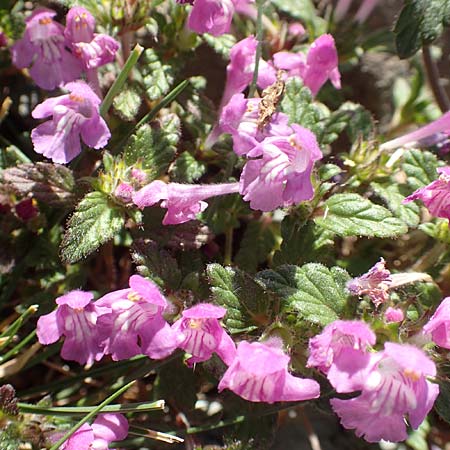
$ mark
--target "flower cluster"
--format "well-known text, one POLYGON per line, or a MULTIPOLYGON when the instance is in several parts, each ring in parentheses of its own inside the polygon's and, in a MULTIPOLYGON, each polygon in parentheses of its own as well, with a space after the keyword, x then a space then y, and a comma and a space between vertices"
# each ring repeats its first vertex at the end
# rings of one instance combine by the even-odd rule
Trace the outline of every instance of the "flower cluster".
POLYGON ((56 163, 68 163, 81 152, 81 140, 88 146, 96 149, 103 148, 107 143, 111 135, 106 123, 99 113, 100 99, 84 81, 69 82, 64 88, 71 93, 56 97, 47 99, 33 110, 32 116, 37 119, 51 117, 51 120, 45 122, 33 129, 31 134, 31 138, 36 152, 42 154, 56 163))
POLYGON ((406 416, 412 428, 417 429, 431 409, 439 392, 439 386, 429 381, 427 377, 436 375, 435 363, 419 349, 411 345, 386 342, 382 351, 369 353, 369 346, 375 345, 375 336, 366 323, 361 321, 336 321, 327 326, 321 334, 310 340, 310 357, 307 364, 311 367, 315 367, 327 375, 329 381, 339 394, 360 391, 360 395, 349 399, 334 398, 330 402, 333 409, 340 418, 343 426, 348 429, 355 429, 357 435, 371 442, 377 442, 382 439, 393 442, 404 441, 407 437, 405 420, 406 416))
POLYGON ((114 60, 119 44, 110 36, 94 33, 95 25, 95 19, 85 8, 75 7, 68 12, 66 19, 66 27, 53 20, 56 12, 46 8, 37 8, 26 21, 26 28, 23 37, 14 44, 11 49, 13 63, 19 68, 31 67, 29 72, 36 84, 43 89, 52 90, 68 82, 78 79, 83 71, 87 72, 88 80, 96 85, 98 81, 95 75, 88 70, 98 67, 114 60))
POLYGON ((142 353, 154 359, 164 359, 177 348, 185 350, 190 356, 187 362, 190 366, 209 359, 215 352, 228 367, 219 385, 219 391, 227 388, 246 399, 257 402, 296 401, 317 398, 320 392, 318 383, 313 380, 295 377, 288 372, 289 357, 283 352, 281 340, 273 339, 266 342, 239 342, 238 349, 219 321, 228 312, 224 308, 206 303, 198 304, 183 311, 181 317, 170 326, 163 315, 169 305, 155 284, 138 275, 132 275, 129 281, 129 288, 112 292, 93 302, 91 292, 73 291, 55 300, 58 306, 56 310, 39 318, 37 329, 39 343, 46 345, 56 342, 62 335, 66 338, 60 355, 65 359, 90 364, 101 359, 105 355, 111 355, 113 360, 123 360, 142 353))
POLYGON ((13 45, 11 49, 13 63, 20 68, 31 66, 29 71, 36 84, 44 89, 51 90, 61 86, 71 93, 45 100, 33 110, 32 116, 37 119, 52 117, 52 119, 36 127, 31 134, 34 150, 57 163, 68 163, 81 152, 81 140, 88 146, 95 149, 104 148, 110 137, 110 132, 104 120, 100 117, 99 110, 101 92, 98 82, 97 68, 114 60, 119 46, 118 42, 108 35, 94 33, 96 19, 83 7, 72 7, 67 14, 65 28, 53 19, 57 12, 44 8, 37 8, 27 20, 24 36, 13 45), (87 83, 79 79, 84 71, 87 83))

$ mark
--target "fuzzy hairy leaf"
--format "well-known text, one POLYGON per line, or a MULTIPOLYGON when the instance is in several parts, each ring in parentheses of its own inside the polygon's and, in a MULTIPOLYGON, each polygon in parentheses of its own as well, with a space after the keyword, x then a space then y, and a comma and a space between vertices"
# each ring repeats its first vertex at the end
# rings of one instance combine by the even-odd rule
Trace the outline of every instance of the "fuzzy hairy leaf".
POLYGON ((135 118, 138 111, 142 102, 142 98, 136 90, 131 88, 126 88, 117 95, 114 99, 113 103, 114 109, 118 112, 122 119, 127 121, 131 121, 135 118))
POLYGON ((184 182, 191 183, 195 181, 201 177, 205 173, 206 169, 205 165, 201 162, 197 161, 189 152, 185 151, 177 158, 171 171, 173 181, 180 182, 184 182))
POLYGON ((422 45, 431 43, 441 35, 444 27, 450 25, 450 0, 406 0, 403 8, 398 18, 394 31, 396 37, 395 41, 398 55, 402 58, 408 58, 418 51, 422 45))
POLYGON ((142 125, 131 138, 124 152, 124 160, 129 167, 139 161, 141 162, 148 175, 148 181, 152 181, 166 172, 170 163, 173 160, 180 137, 180 122, 178 117, 174 114, 169 114, 158 122, 158 126, 152 127, 148 125, 142 125))
POLYGON ((236 42, 235 36, 231 34, 225 34, 218 36, 214 36, 205 32, 202 36, 203 40, 226 60, 229 60, 230 51, 233 46, 236 42))
POLYGON ((450 381, 446 380, 447 381, 441 381, 439 384, 440 391, 435 403, 434 407, 436 411, 443 420, 450 424, 450 381))
POLYGON ((299 316, 300 321, 306 321, 321 325, 325 325, 341 317, 347 302, 348 297, 345 286, 350 277, 346 271, 337 267, 329 269, 321 264, 310 263, 301 267, 290 265, 283 265, 274 270, 266 270, 259 273, 256 278, 269 290, 282 299, 282 311, 286 313, 293 313, 299 316))
POLYGON ((391 211, 393 215, 401 220, 410 227, 417 227, 420 222, 420 206, 412 202, 407 204, 401 204, 407 194, 403 193, 405 187, 404 185, 390 184, 383 185, 378 183, 372 182, 371 186, 375 193, 385 201, 389 210, 391 211))
POLYGON ((404 160, 402 167, 407 176, 407 182, 412 191, 416 190, 428 184, 429 184, 437 178, 437 174, 436 170, 438 166, 438 162, 436 156, 430 152, 416 149, 412 149, 405 153, 404 160))
POLYGON ((341 236, 356 236, 379 237, 383 238, 394 237, 407 232, 407 225, 401 220, 393 216, 389 210, 381 206, 377 205, 357 194, 353 193, 337 194, 329 198, 324 204, 325 212, 324 216, 315 219, 316 224, 341 236))
POLYGON ((325 262, 330 256, 332 247, 334 243, 332 232, 318 226, 313 221, 303 222, 292 216, 286 216, 281 223, 281 232, 283 239, 280 250, 275 253, 273 261, 275 265, 288 264, 296 264, 298 265, 313 261, 320 262, 325 262))
POLYGON ((157 100, 169 92, 174 80, 173 70, 171 66, 162 63, 157 54, 153 49, 146 49, 143 55, 144 65, 143 63, 144 71, 143 81, 148 97, 152 100, 157 100))
POLYGON ((75 188, 75 182, 72 171, 64 166, 57 164, 39 162, 35 164, 25 163, 5 170, 1 172, 2 179, 13 187, 18 192, 23 195, 32 194, 38 200, 52 206, 69 206, 74 202, 75 198, 74 192, 75 188))
POLYGON ((299 78, 293 77, 286 82, 286 84, 284 96, 281 102, 281 111, 288 115, 291 123, 298 124, 311 130, 317 135, 321 135, 324 124, 320 122, 323 118, 323 113, 314 103, 311 92, 307 87, 303 86, 302 82, 299 78))
POLYGON ((239 250, 235 258, 236 263, 243 269, 251 272, 255 272, 259 264, 267 260, 268 256, 275 246, 276 242, 276 236, 270 225, 261 220, 250 222, 247 226, 243 236, 239 250))
POLYGON ((95 191, 87 194, 78 205, 74 213, 68 222, 66 231, 61 246, 61 256, 64 262, 73 263, 87 256, 95 250, 102 244, 110 240, 121 230, 125 223, 125 215, 123 209, 111 202, 109 198, 105 193, 95 191))
POLYGON ((178 288, 181 282, 181 272, 178 266, 176 259, 171 256, 169 252, 163 249, 159 248, 157 243, 153 241, 146 242, 140 238, 133 243, 131 256, 139 274, 150 278, 162 288, 168 287, 174 290, 178 288))
POLYGON ((207 274, 215 303, 227 309, 227 314, 224 319, 225 324, 231 334, 255 329, 259 325, 264 324, 268 322, 268 312, 270 301, 269 297, 260 284, 256 282, 253 278, 244 272, 230 267, 224 267, 219 264, 209 264, 207 267, 207 274))

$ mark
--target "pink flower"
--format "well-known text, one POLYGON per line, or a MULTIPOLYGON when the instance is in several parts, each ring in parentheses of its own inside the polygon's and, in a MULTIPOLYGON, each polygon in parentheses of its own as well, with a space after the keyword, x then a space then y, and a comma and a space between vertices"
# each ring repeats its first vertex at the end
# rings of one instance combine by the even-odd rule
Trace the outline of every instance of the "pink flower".
POLYGON ((172 325, 172 329, 183 334, 186 339, 178 346, 193 356, 187 361, 190 366, 196 363, 208 360, 215 352, 229 366, 236 355, 236 348, 234 342, 221 326, 219 319, 223 318, 227 312, 225 308, 217 306, 211 304, 203 303, 194 306, 183 311, 182 317, 172 325))
POLYGON ((26 20, 26 29, 22 38, 11 47, 12 59, 15 66, 19 68, 23 68, 31 66, 29 73, 38 86, 44 89, 51 90, 73 80, 79 78, 81 71, 81 66, 77 60, 65 47, 64 30, 62 26, 52 19, 57 13, 52 10, 44 8, 38 8, 26 20))
POLYGON ((247 156, 261 158, 249 160, 244 167, 240 180, 240 191, 245 201, 250 201, 250 208, 265 211, 271 211, 279 207, 287 206, 300 203, 302 201, 310 200, 314 194, 311 182, 311 174, 314 162, 322 158, 322 154, 319 148, 315 135, 310 131, 294 123, 291 127, 293 133, 289 136, 281 136, 267 137, 250 151, 247 156))
POLYGON ((89 42, 93 39, 96 23, 94 18, 90 12, 82 7, 77 6, 70 8, 66 16, 66 27, 64 31, 65 36, 69 45, 80 42, 89 42))
POLYGON ((309 340, 309 349, 310 355, 307 362, 307 367, 315 367, 327 375, 330 382, 337 392, 350 392, 358 389, 364 379, 364 371, 370 359, 370 355, 367 351, 368 347, 375 345, 376 337, 374 333, 366 323, 362 321, 346 321, 338 320, 328 324, 320 334, 309 340))
POLYGON ((297 54, 286 52, 280 52, 274 55, 274 64, 276 68, 287 70, 289 76, 300 76, 305 84, 311 91, 314 97, 325 83, 329 79, 336 89, 340 89, 341 85, 340 80, 340 74, 338 68, 338 57, 333 37, 329 34, 324 34, 315 40, 310 47, 306 57, 302 54, 297 54))
MULTIPOLYGON (((230 62, 227 67, 227 75, 225 88, 221 103, 221 107, 227 104, 233 95, 244 91, 252 81, 255 63, 257 40, 252 35, 235 44, 230 52, 230 62)), ((262 59, 259 64, 258 77, 258 86, 263 89, 276 82, 276 72, 274 68, 262 59)))
POLYGON ((72 291, 56 299, 57 309, 49 314, 40 317, 37 324, 37 334, 39 342, 44 345, 48 345, 57 341, 61 336, 65 336, 65 340, 61 352, 61 357, 67 360, 73 360, 83 364, 91 364, 94 360, 98 361, 103 357, 104 353, 102 341, 104 337, 99 331, 97 327, 99 319, 111 312, 110 308, 92 302, 93 295, 89 292, 77 291, 72 291))
POLYGON ((36 106, 32 113, 33 118, 40 119, 52 116, 52 119, 38 126, 32 130, 31 136, 35 152, 42 154, 56 163, 68 163, 81 152, 80 137, 87 146, 97 149, 104 147, 107 143, 110 137, 109 129, 99 113, 100 99, 85 82, 80 81, 66 84, 65 88, 72 93, 48 99, 36 106))
POLYGON ((275 338, 265 343, 241 341, 238 345, 236 357, 225 373, 218 386, 219 392, 226 388, 245 399, 251 401, 273 403, 279 401, 300 401, 319 397, 320 388, 317 382, 311 379, 302 379, 291 375, 288 371, 289 358, 281 348, 281 342, 275 338))
POLYGON ((388 300, 389 296, 388 291, 392 280, 390 271, 385 268, 385 260, 380 257, 380 261, 373 266, 367 273, 359 277, 353 279, 347 283, 347 287, 352 295, 360 296, 364 295, 368 295, 376 307, 388 300))
POLYGON ((129 281, 130 288, 112 292, 97 300, 96 305, 110 308, 111 314, 100 317, 98 325, 103 336, 107 336, 104 342, 105 348, 105 354, 111 354, 113 361, 126 359, 139 354, 144 354, 154 359, 161 359, 170 355, 185 337, 169 327, 162 315, 167 306, 167 302, 155 284, 138 275, 132 275, 129 281))
POLYGON ((423 328, 423 332, 431 335, 434 342, 441 347, 445 348, 450 349, 450 297, 445 297, 433 315, 428 322, 423 328))
POLYGON ((119 48, 119 43, 113 38, 104 34, 98 34, 88 43, 82 42, 74 43, 73 46, 75 55, 80 59, 87 70, 94 69, 114 61, 116 53, 119 48))
MULTIPOLYGON (((230 51, 230 61, 227 67, 227 73, 224 91, 219 108, 219 112, 226 106, 234 94, 243 92, 252 82, 255 65, 256 51, 258 42, 253 35, 248 37, 236 43, 230 51)), ((276 72, 272 65, 261 59, 259 63, 257 85, 263 89, 276 82, 276 72)), ((210 147, 216 142, 222 131, 220 126, 216 125, 211 132, 206 141, 205 146, 210 147)))
POLYGON ((141 209, 155 204, 162 200, 161 207, 167 208, 167 212, 163 220, 163 225, 177 224, 186 222, 195 219, 198 214, 206 209, 208 205, 204 200, 211 197, 239 192, 239 183, 232 183, 204 185, 193 185, 173 183, 166 183, 156 180, 141 189, 133 194, 133 202, 141 209))
POLYGON ((403 200, 403 203, 407 203, 416 200, 421 200, 433 216, 450 219, 450 166, 437 168, 437 172, 440 174, 439 178, 428 185, 418 189, 412 194, 403 200))
POLYGON ((398 308, 396 308, 388 307, 385 312, 384 316, 387 323, 395 323, 402 322, 404 319, 404 314, 402 310, 398 308))
POLYGON ((65 35, 67 44, 71 49, 74 55, 78 58, 86 73, 88 81, 100 95, 100 88, 98 82, 97 68, 101 66, 114 61, 116 53, 119 48, 119 44, 116 40, 109 36, 104 34, 95 34, 95 19, 87 9, 80 7, 74 7, 69 10, 66 19, 66 24, 65 35))
POLYGON ((218 36, 228 32, 230 29, 231 22, 235 11, 235 1, 229 0, 194 0, 193 7, 188 20, 188 25, 190 29, 198 33, 209 33, 214 36, 218 36))
POLYGON ((377 442, 383 439, 387 441, 398 442, 407 439, 408 435, 406 431, 405 416, 413 429, 417 429, 431 409, 439 392, 439 386, 428 381, 426 377, 436 375, 436 368, 434 362, 427 357, 423 352, 414 346, 387 342, 384 351, 372 355, 364 385, 360 388, 361 392, 359 396, 348 400, 334 399, 330 401, 333 409, 340 417, 342 425, 348 429, 355 429, 356 435, 362 437, 369 442, 377 442))
POLYGON ((450 112, 447 112, 438 119, 412 132, 387 142, 383 143, 380 147, 380 149, 385 150, 395 149, 401 147, 414 147, 419 142, 431 137, 434 138, 436 134, 442 133, 449 134, 450 130, 450 112))
MULTIPOLYGON (((128 420, 121 414, 105 413, 98 416, 92 425, 84 424, 62 445, 61 450, 108 450, 109 444, 115 441, 120 441, 126 438, 128 434, 128 420)), ((51 439, 56 441, 59 437, 55 436, 51 439)))
POLYGON ((223 109, 220 118, 220 126, 222 131, 231 134, 233 138, 233 149, 237 155, 243 155, 247 153, 251 150, 266 137, 282 135, 288 136, 292 134, 292 128, 288 125, 289 121, 288 116, 280 112, 275 113, 268 124, 261 130, 258 127, 259 107, 261 100, 258 98, 246 99, 243 94, 235 94, 223 109))

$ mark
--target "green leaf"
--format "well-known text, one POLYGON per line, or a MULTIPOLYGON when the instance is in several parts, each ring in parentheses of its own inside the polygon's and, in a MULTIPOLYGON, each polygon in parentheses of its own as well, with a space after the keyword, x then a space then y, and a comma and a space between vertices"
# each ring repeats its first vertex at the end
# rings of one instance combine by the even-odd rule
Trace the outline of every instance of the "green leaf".
POLYGON ((408 58, 418 51, 423 44, 430 44, 442 34, 444 26, 448 26, 450 22, 450 0, 406 0, 405 4, 399 16, 396 24, 394 30, 396 37, 395 41, 398 55, 402 58, 408 58))
POLYGON ((407 194, 403 193, 405 186, 397 184, 393 181, 390 182, 394 184, 386 184, 384 185, 374 182, 370 184, 375 193, 386 202, 388 208, 394 216, 400 219, 410 227, 417 227, 420 222, 420 206, 412 202, 405 204, 402 203, 407 194))
POLYGON ((416 149, 413 149, 406 152, 404 156, 404 162, 402 167, 407 176, 407 182, 413 192, 414 191, 428 184, 429 184, 437 178, 437 174, 436 170, 438 166, 438 162, 436 156, 430 152, 416 149))
POLYGON ((168 251, 159 248, 156 242, 151 241, 147 242, 142 239, 138 239, 133 243, 131 256, 136 267, 138 273, 146 277, 150 278, 162 288, 168 287, 173 290, 178 289, 181 282, 181 272, 178 266, 176 259, 172 257, 168 251))
POLYGON ((320 123, 323 118, 323 112, 314 103, 311 92, 302 82, 299 78, 293 77, 286 82, 285 92, 281 104, 281 111, 289 116, 290 123, 298 124, 310 129, 316 134, 320 135, 322 133, 323 125, 324 124, 320 123))
POLYGON ((439 383, 439 390, 440 388, 439 394, 434 405, 436 411, 443 420, 450 424, 450 381, 446 380, 439 383))
POLYGON ((134 120, 137 114, 142 102, 142 98, 136 90, 132 88, 126 88, 115 97, 113 103, 114 109, 118 112, 122 119, 126 121, 130 121, 134 120))
POLYGON ((169 114, 158 122, 157 126, 153 128, 148 125, 142 125, 131 138, 124 152, 124 160, 128 167, 140 161, 143 169, 148 173, 148 182, 156 179, 167 171, 169 165, 175 156, 176 150, 180 137, 180 124, 178 116, 174 114, 169 114))
POLYGON ((333 321, 342 317, 348 298, 345 288, 346 282, 351 278, 346 271, 337 267, 329 269, 321 264, 310 263, 301 267, 290 265, 284 265, 274 270, 266 270, 259 273, 256 278, 269 290, 282 299, 282 312, 298 315, 299 321, 306 321, 324 326, 333 321))
POLYGON ((7 169, 1 172, 1 176, 4 182, 12 186, 14 190, 22 195, 32 194, 38 200, 55 207, 70 206, 75 200, 75 182, 72 171, 64 166, 57 164, 39 162, 35 164, 19 164, 18 166, 7 169))
POLYGON ((351 142, 355 142, 359 138, 366 140, 370 139, 374 132, 374 122, 371 113, 366 109, 362 105, 350 102, 346 102, 340 106, 338 112, 347 115, 347 124, 346 131, 351 142))
POLYGON ((252 272, 256 272, 258 265, 263 262, 266 261, 270 253, 274 248, 276 244, 276 236, 272 227, 262 219, 258 221, 253 221, 248 224, 242 238, 239 250, 235 258, 235 262, 244 270, 252 272))
POLYGON ((67 228, 61 246, 61 256, 64 262, 73 263, 85 257, 94 251, 102 244, 110 240, 121 230, 125 223, 125 215, 123 210, 110 200, 105 193, 95 191, 87 194, 78 205, 74 213, 68 222, 67 228))
POLYGON ((315 221, 319 226, 331 231, 340 236, 356 236, 379 237, 383 238, 394 237, 406 233, 408 229, 405 223, 401 220, 393 216, 389 210, 381 206, 377 205, 357 194, 353 193, 346 194, 337 194, 331 197, 325 202, 324 207, 325 211, 324 216, 316 218, 315 221))
POLYGON ((177 158, 171 171, 173 181, 180 182, 184 182, 191 183, 199 179, 206 171, 206 165, 201 162, 196 160, 189 152, 185 151, 177 158))
POLYGON ((275 253, 273 261, 275 265, 288 264, 295 264, 299 265, 309 262, 327 262, 330 258, 334 242, 333 238, 334 234, 330 231, 318 226, 313 221, 301 221, 293 215, 289 215, 284 218, 281 224, 281 232, 283 239, 280 250, 275 253))
POLYGON ((156 52, 152 49, 146 49, 143 56, 144 62, 143 77, 143 81, 148 97, 152 100, 156 100, 168 93, 174 81, 174 76, 172 67, 161 62, 156 52))
POLYGON ((206 33, 202 35, 203 40, 226 60, 230 59, 229 58, 231 48, 235 45, 236 39, 234 35, 230 34, 224 34, 220 36, 214 36, 210 34, 206 33))
POLYGON ((258 325, 270 323, 268 316, 269 312, 270 298, 264 290, 262 286, 246 273, 230 267, 224 267, 218 264, 209 264, 207 267, 207 274, 211 288, 214 302, 219 305, 227 308, 227 314, 223 320, 227 328, 232 334, 256 329, 258 325))

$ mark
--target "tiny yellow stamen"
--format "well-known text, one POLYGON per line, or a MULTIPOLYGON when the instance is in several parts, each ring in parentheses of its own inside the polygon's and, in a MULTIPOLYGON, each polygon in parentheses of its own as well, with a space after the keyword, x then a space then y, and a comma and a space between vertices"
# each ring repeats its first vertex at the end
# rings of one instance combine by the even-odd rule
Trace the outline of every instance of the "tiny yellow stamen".
POLYGON ((421 378, 421 374, 410 368, 406 368, 403 372, 405 376, 415 382, 416 382, 421 378))
POLYGON ((78 95, 72 93, 72 94, 69 95, 69 99, 75 102, 81 103, 85 100, 84 99, 82 96, 78 95))
POLYGON ((197 329, 201 328, 202 321, 200 320, 202 319, 190 319, 189 322, 189 328, 193 329, 197 329))
POLYGON ((131 301, 136 302, 141 300, 142 299, 140 295, 137 293, 133 291, 127 295, 127 298, 131 301))
POLYGON ((52 23, 52 19, 49 17, 45 17, 47 18, 43 18, 39 19, 39 24, 42 25, 47 25, 52 23))
POLYGON ((294 136, 290 136, 289 139, 289 144, 293 147, 297 149, 298 151, 302 151, 303 149, 303 148, 296 140, 294 136))

